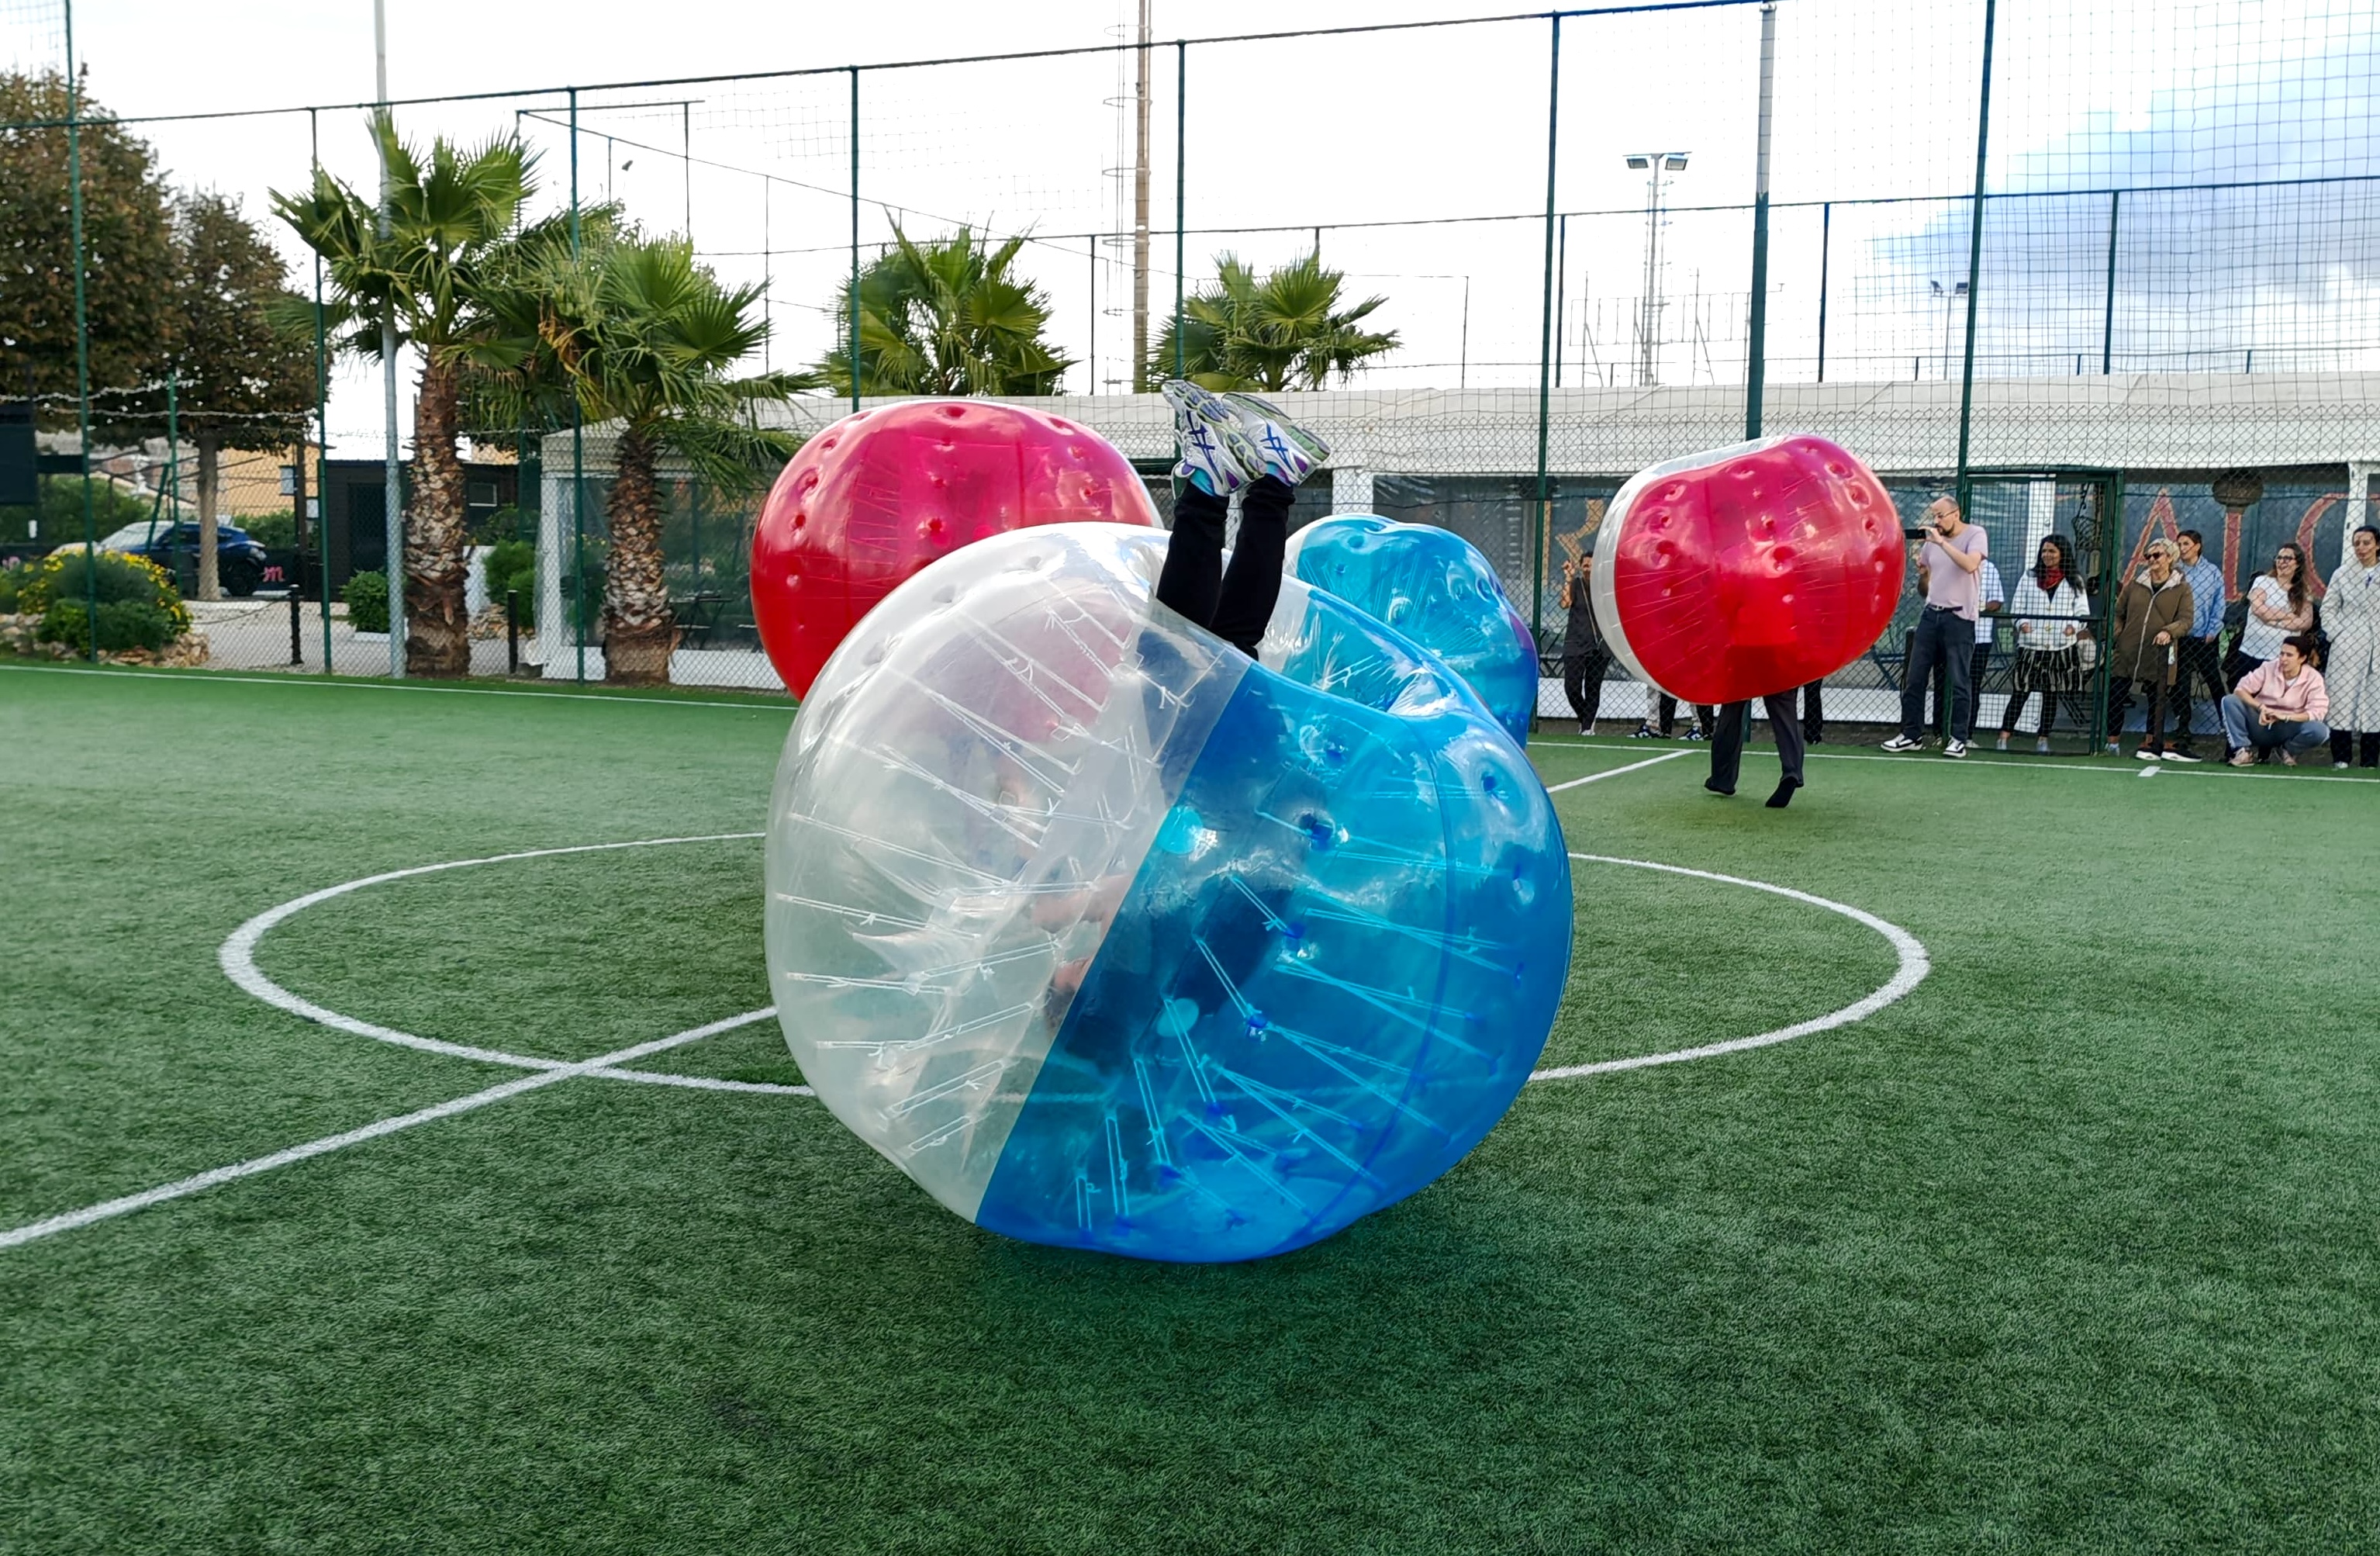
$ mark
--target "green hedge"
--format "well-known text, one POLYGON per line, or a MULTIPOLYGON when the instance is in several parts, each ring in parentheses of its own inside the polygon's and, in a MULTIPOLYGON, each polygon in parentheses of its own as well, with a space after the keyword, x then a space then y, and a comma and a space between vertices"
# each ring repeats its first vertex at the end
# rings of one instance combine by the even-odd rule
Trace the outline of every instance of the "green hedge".
POLYGON ((357 632, 383 633, 389 631, 390 616, 388 579, 382 572, 368 570, 354 573, 343 589, 341 598, 347 607, 349 626, 357 632))

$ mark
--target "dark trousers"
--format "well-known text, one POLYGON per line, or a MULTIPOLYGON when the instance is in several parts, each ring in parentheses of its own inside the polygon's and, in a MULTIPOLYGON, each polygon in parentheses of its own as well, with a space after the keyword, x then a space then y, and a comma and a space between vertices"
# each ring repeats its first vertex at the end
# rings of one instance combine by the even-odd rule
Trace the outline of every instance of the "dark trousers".
MULTIPOLYGON (((2356 760, 2356 747, 2359 741, 2359 733, 2334 729, 2328 739, 2333 763, 2347 763, 2356 760)), ((2364 768, 2380 767, 2380 733, 2360 732, 2361 757, 2360 765, 2364 768)))
POLYGON ((1279 596, 1293 487, 1268 475, 1251 483, 1243 493, 1239 532, 1228 572, 1221 562, 1229 504, 1185 480, 1177 490, 1173 529, 1156 591, 1157 601, 1254 657, 1279 596))
POLYGON ((1820 743, 1824 739, 1823 681, 1814 681, 1801 688, 1802 711, 1802 732, 1806 743, 1820 743))
MULTIPOLYGON (((1931 682, 1931 702, 1927 724, 1928 729, 1947 729, 1950 699, 1948 694, 1948 685, 1949 659, 1946 658, 1936 664, 1931 682)), ((1970 673, 1971 709, 1978 708, 1992 651, 1992 644, 1978 641, 1974 646, 1969 665, 1970 673)))
POLYGON ((1564 656, 1562 666, 1564 693, 1584 730, 1590 731, 1597 716, 1604 681, 1610 661, 1609 650, 1599 647, 1590 651, 1564 656))
POLYGON ((2220 703, 2229 689, 2224 682, 2218 641, 2193 638, 2182 638, 2178 644, 2176 679, 2172 688, 2174 743, 2178 749, 2189 751, 2192 744, 2194 711, 2192 694, 2193 679, 2204 687, 2211 707, 2217 711, 2218 726, 2220 703))
MULTIPOLYGON (((1674 730, 1676 712, 1679 705, 1677 699, 1662 693, 1658 699, 1658 721, 1656 726, 1663 736, 1670 735, 1674 730)), ((1716 721, 1716 711, 1711 705, 1694 705, 1700 726, 1707 735, 1711 732, 1716 721)))
MULTIPOLYGON (((1712 781, 1719 787, 1732 793, 1739 778, 1741 760, 1748 734, 1749 700, 1730 703, 1718 711, 1711 750, 1712 781)), ((1769 727, 1777 745, 1782 778, 1800 784, 1803 780, 1805 745, 1792 691, 1763 698, 1769 727)))
POLYGON ((2061 696, 2075 724, 2087 734, 2091 723, 2090 710, 2079 688, 2079 655, 2075 649, 2031 650, 2020 648, 2016 652, 2012 690, 2002 721, 2002 734, 2015 733, 2026 703, 2037 692, 2043 700, 2035 736, 2046 738, 2053 723, 2057 705, 2061 696))
POLYGON ((2168 687, 2161 678, 2133 679, 2118 678, 2114 683, 2108 718, 2108 737, 2111 743, 2120 740, 2125 719, 2137 695, 2146 698, 2146 725, 2143 748, 2156 752, 2164 751, 2164 716, 2168 687))
POLYGON ((1901 736, 1913 742, 1924 734, 1926 698, 1937 665, 1944 666, 1948 679, 1946 700, 1951 714, 1951 737, 1964 742, 1971 736, 1973 705, 1972 676, 1975 643, 1974 624, 1951 610, 1929 606, 1922 613, 1912 635, 1901 690, 1901 736))

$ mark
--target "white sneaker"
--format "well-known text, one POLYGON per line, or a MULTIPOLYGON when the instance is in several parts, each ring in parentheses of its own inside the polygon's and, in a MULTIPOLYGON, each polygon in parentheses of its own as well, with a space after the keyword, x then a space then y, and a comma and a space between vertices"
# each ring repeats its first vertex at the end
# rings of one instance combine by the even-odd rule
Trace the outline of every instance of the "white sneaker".
POLYGON ((1968 752, 1968 742, 1953 738, 1946 742, 1942 751, 1944 757, 1953 759, 1962 758, 1968 752))
POLYGON ((2170 749, 2164 753, 2163 760, 2169 763, 2197 763, 2204 760, 2192 753, 2185 751, 2170 749))
POLYGON ((1995 750, 2006 753, 2010 748, 2010 735, 2003 734, 1996 737, 1995 750))
POLYGON ((2048 740, 2045 737, 2036 739, 2034 748, 2035 753, 2041 755, 2050 754, 2051 748, 2048 740))
POLYGON ((1258 454, 1261 468, 1250 470, 1250 475, 1269 474, 1293 488, 1321 466, 1330 453, 1329 443, 1293 422, 1271 404, 1252 395, 1230 391, 1219 396, 1233 412, 1258 454))
POLYGON ((1233 410, 1218 396, 1189 380, 1168 380, 1160 389, 1172 412, 1182 457, 1174 474, 1213 495, 1227 496, 1244 488, 1266 468, 1263 454, 1251 441, 1233 410))
POLYGON ((1924 741, 1911 739, 1903 735, 1897 735, 1881 745, 1880 748, 1885 751, 1897 753, 1916 751, 1923 748, 1924 741))
POLYGON ((2154 762, 2161 760, 2159 753, 2144 747, 2136 750, 2133 754, 2136 760, 2154 762))

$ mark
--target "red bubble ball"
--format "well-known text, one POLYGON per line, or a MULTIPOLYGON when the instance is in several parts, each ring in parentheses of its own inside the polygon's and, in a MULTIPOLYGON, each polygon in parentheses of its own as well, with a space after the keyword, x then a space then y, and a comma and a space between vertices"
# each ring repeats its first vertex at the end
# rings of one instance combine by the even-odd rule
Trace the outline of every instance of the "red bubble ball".
POLYGON ((1086 520, 1156 527, 1157 516, 1140 478, 1122 453, 1088 428, 1037 410, 989 400, 913 400, 854 412, 812 436, 787 465, 768 496, 754 539, 750 584, 764 650, 790 690, 802 696, 847 632, 886 594, 933 561, 978 540, 1030 526, 1086 520))
POLYGON ((1684 702, 1720 704, 1789 691, 1840 670, 1870 649, 1892 621, 1906 568, 1898 513, 1879 479, 1855 456, 1820 436, 1791 433, 1699 454, 1653 467, 1633 478, 1609 504, 1597 532, 1592 593, 1596 617, 1617 658, 1638 677, 1684 702))

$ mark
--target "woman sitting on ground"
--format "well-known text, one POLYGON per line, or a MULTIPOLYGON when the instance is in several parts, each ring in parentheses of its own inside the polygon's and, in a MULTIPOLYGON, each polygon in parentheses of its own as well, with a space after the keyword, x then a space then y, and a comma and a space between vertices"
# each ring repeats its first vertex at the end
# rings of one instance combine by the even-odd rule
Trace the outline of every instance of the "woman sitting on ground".
POLYGON ((2090 604, 2076 566, 2072 543, 2063 535, 2052 534, 2042 539, 2035 566, 2021 577, 2010 612, 2015 622, 2017 649, 2012 693, 2006 707, 1997 748, 2006 751, 2029 698, 2037 691, 2043 701, 2034 750, 2046 754, 2049 749, 2048 734, 2061 696, 2076 723, 2087 732, 2091 719, 2082 701, 2081 642, 2086 636, 2090 604))
POLYGON ((2331 735, 2325 722, 2329 712, 2329 699, 2321 673, 2313 667, 2314 647, 2312 638, 2299 633, 2285 638, 2274 661, 2252 670, 2221 703, 2221 717, 2231 750, 2228 760, 2233 766, 2247 766, 2273 749, 2279 749, 2286 765, 2297 766, 2296 752, 2327 744, 2331 735))

